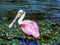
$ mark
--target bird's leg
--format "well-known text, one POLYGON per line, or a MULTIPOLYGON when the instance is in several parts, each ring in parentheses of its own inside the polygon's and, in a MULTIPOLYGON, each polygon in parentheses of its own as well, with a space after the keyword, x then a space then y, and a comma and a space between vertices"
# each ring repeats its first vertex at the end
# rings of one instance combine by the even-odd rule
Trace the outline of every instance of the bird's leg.
POLYGON ((26 38, 25 39, 26 44, 28 45, 28 38, 26 34, 25 33, 26 38))
POLYGON ((39 45, 37 43, 37 39, 35 37, 34 40, 36 44, 37 45, 39 45))

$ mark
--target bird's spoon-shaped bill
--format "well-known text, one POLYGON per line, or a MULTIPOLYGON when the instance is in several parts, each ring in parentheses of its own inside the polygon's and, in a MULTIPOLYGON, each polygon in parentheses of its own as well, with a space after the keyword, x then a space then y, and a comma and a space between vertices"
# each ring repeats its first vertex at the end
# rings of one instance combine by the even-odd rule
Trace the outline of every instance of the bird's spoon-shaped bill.
POLYGON ((19 18, 22 14, 21 10, 19 11, 18 12, 18 13, 15 18, 12 22, 8 27, 11 28, 14 22, 16 22, 17 18, 19 18))

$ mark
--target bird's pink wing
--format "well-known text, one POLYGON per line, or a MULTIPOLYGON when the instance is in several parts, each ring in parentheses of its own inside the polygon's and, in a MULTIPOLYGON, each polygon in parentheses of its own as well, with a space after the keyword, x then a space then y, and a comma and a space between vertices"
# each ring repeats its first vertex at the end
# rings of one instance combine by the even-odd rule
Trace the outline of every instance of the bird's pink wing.
POLYGON ((32 35, 36 37, 37 37, 41 34, 39 34, 39 30, 38 26, 34 21, 26 20, 27 21, 23 21, 23 25, 25 26, 21 26, 22 29, 24 33, 28 35, 32 35))

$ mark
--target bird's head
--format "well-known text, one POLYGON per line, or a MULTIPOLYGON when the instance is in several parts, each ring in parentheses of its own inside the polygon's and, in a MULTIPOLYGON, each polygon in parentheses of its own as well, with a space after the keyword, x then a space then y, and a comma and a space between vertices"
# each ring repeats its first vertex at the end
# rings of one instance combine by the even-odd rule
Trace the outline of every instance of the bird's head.
POLYGON ((15 18, 9 26, 10 29, 15 21, 16 22, 17 19, 24 14, 24 11, 23 10, 19 10, 15 18))
POLYGON ((21 15, 20 16, 25 12, 23 10, 19 10, 17 15, 21 15))
POLYGON ((19 10, 15 18, 17 18, 24 14, 24 11, 23 10, 19 10))

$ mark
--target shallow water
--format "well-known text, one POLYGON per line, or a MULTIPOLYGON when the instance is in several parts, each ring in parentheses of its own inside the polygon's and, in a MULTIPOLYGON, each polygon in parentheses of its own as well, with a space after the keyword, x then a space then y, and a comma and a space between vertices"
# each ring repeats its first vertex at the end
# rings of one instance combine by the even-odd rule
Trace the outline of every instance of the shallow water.
MULTIPOLYGON (((39 15, 39 17, 43 15, 43 17, 46 17, 44 18, 44 21, 45 19, 48 19, 48 20, 53 20, 55 23, 56 21, 58 22, 59 21, 60 22, 60 0, 21 0, 19 1, 19 0, 12 0, 12 1, 7 1, 7 0, 0 0, 0 17, 2 14, 4 16, 9 14, 4 14, 10 12, 9 15, 16 15, 16 13, 19 9, 22 9, 25 10, 27 13, 30 13, 30 14, 35 13, 36 15, 39 15), (6 12, 7 11, 7 12, 6 12), (5 12, 5 13, 4 12, 5 12), (11 14, 12 13, 12 14, 11 14), (15 14, 14 13, 15 13, 15 14), (37 13, 37 14, 36 13, 37 13)), ((6 16, 9 17, 9 16, 6 16)), ((34 15, 34 14, 33 14, 34 15)), ((39 20, 40 20, 40 19, 39 20)))
POLYGON ((60 0, 24 0, 18 1, 20 0, 15 0, 15 2, 11 2, 7 1, 9 2, 5 1, 0 1, 0 11, 3 10, 13 10, 13 9, 17 10, 22 9, 29 13, 45 13, 46 15, 49 14, 54 16, 52 17, 60 17, 59 13, 60 15, 60 0))

